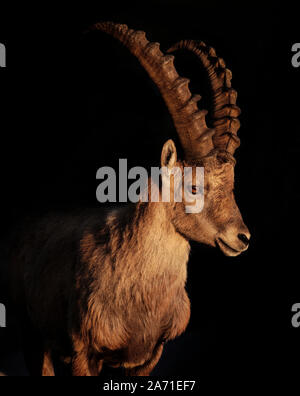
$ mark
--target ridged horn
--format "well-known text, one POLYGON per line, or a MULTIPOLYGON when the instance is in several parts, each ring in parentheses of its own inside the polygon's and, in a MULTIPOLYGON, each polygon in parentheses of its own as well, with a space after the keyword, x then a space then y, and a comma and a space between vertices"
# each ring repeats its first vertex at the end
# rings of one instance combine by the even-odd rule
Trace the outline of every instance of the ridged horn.
POLYGON ((214 130, 208 128, 205 121, 206 110, 199 110, 197 103, 201 97, 197 95, 192 96, 188 86, 189 80, 179 76, 173 63, 174 59, 174 55, 164 55, 159 48, 159 43, 148 41, 143 31, 135 31, 122 24, 116 24, 112 22, 101 22, 93 25, 89 30, 98 30, 106 33, 114 37, 126 46, 132 54, 136 57, 147 72, 158 88, 165 102, 173 120, 176 129, 183 149, 186 160, 195 160, 208 154, 214 148, 212 137, 214 130))
POLYGON ((231 82, 232 74, 230 70, 226 68, 225 62, 222 58, 218 58, 215 51, 212 47, 208 47, 204 42, 191 40, 182 40, 171 47, 167 52, 169 53, 181 49, 185 49, 193 52, 200 60, 207 72, 213 96, 212 125, 215 131, 213 138, 214 145, 216 149, 228 152, 229 154, 233 155, 236 149, 240 144, 240 140, 236 133, 240 127, 240 123, 237 117, 240 115, 240 109, 236 106, 237 92, 231 86, 231 82))

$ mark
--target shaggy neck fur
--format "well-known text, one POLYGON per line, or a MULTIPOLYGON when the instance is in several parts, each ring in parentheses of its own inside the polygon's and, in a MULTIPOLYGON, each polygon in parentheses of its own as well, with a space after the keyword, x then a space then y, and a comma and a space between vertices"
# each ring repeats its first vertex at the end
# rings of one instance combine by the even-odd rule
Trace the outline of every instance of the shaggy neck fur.
MULTIPOLYGON (((110 246, 112 259, 122 270, 124 274, 135 274, 143 280, 153 280, 163 276, 165 278, 167 274, 173 274, 176 278, 184 275, 190 247, 188 241, 177 232, 171 221, 171 217, 169 212, 171 209, 169 204, 159 202, 155 203, 140 203, 123 211, 118 211, 111 213, 107 220, 107 225, 110 230, 110 246)), ((141 284, 147 285, 146 281, 141 284)))

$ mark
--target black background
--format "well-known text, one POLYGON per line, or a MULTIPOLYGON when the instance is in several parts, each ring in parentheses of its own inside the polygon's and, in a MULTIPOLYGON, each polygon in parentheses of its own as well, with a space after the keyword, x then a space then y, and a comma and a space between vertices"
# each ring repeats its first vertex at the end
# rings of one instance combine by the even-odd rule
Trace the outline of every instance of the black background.
MULTIPOLYGON (((298 100, 300 70, 291 66, 291 45, 299 40, 296 14, 284 3, 263 4, 171 0, 101 4, 93 7, 73 6, 66 10, 50 8, 20 9, 1 14, 0 41, 7 46, 7 69, 0 69, 1 99, 1 244, 5 252, 5 237, 14 220, 28 212, 77 206, 97 206, 95 172, 102 165, 118 166, 118 158, 128 158, 129 166, 144 165, 158 166, 161 147, 169 137, 178 140, 166 108, 155 87, 134 58, 114 40, 102 33, 82 34, 90 24, 103 20, 125 23, 132 28, 146 31, 148 40, 160 42, 163 51, 179 39, 199 39, 214 47, 233 72, 232 86, 238 91, 238 105, 242 108, 240 136, 241 146, 236 153, 236 198, 244 219, 252 234, 249 250, 237 258, 224 257, 220 251, 192 243, 187 289, 192 303, 191 321, 185 334, 167 345, 162 358, 152 374, 163 376, 172 375, 197 377, 234 385, 238 383, 255 384, 262 378, 267 386, 276 383, 288 367, 288 382, 293 382, 292 368, 297 368, 300 330, 291 326, 291 305, 300 301, 298 251, 298 159, 299 155, 298 100)), ((180 74, 191 79, 190 90, 203 96, 200 106, 209 106, 209 94, 194 57, 178 53, 175 64, 180 74)), ((17 350, 13 327, 13 314, 8 308, 8 327, 0 330, 0 362, 4 371, 8 356, 17 350)), ((10 358, 9 373, 27 373, 21 367, 23 361, 10 358)), ((0 301, 5 302, 5 270, 0 291, 0 301)), ((5 253, 1 253, 2 267, 5 268, 5 253)))

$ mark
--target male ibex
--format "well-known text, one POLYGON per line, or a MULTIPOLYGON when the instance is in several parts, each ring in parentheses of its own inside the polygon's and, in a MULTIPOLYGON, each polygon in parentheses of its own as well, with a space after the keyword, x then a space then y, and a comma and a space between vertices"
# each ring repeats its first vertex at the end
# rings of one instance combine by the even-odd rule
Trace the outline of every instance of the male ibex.
MULTIPOLYGON (((135 55, 157 86, 161 93, 172 117, 184 151, 184 160, 178 160, 175 144, 170 139, 162 148, 161 165, 170 168, 176 166, 181 168, 201 166, 205 168, 204 209, 198 214, 185 213, 185 202, 140 202, 123 208, 87 214, 52 216, 39 220, 23 234, 13 258, 13 282, 19 307, 23 304, 24 308, 21 312, 26 320, 42 340, 43 354, 35 356, 29 347, 29 353, 36 361, 39 371, 31 369, 33 374, 54 375, 52 355, 71 356, 72 375, 98 375, 103 364, 125 368, 126 375, 148 375, 161 357, 164 342, 181 334, 189 323, 190 305, 185 286, 190 245, 189 240, 219 247, 227 256, 236 256, 247 249, 250 236, 235 202, 233 193, 235 160, 233 154, 239 143, 237 135, 239 109, 236 105, 236 91, 231 88, 231 72, 226 68, 223 60, 216 57, 215 51, 201 42, 183 41, 174 46, 172 50, 183 48, 193 51, 199 58, 207 71, 212 90, 213 100, 212 129, 207 127, 205 117, 207 110, 198 110, 199 95, 191 96, 188 86, 188 79, 178 76, 173 63, 174 55, 163 55, 157 43, 148 42, 143 32, 130 30, 124 25, 107 22, 95 24, 94 29, 108 33, 120 41, 135 55)), ((194 181, 189 188, 193 194, 198 194, 194 181)))

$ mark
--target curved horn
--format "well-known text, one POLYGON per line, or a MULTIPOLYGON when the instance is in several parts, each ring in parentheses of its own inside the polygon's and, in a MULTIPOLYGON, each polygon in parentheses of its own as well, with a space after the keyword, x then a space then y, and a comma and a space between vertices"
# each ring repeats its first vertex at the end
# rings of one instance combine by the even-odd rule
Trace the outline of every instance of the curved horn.
POLYGON ((111 35, 117 39, 127 47, 133 55, 135 55, 141 64, 155 83, 163 97, 166 104, 171 115, 182 145, 186 159, 190 159, 194 160, 202 157, 206 155, 214 148, 212 140, 213 130, 208 128, 205 120, 206 110, 199 110, 197 104, 201 97, 197 95, 192 96, 188 86, 189 80, 179 76, 173 63, 174 59, 174 55, 163 55, 159 48, 159 43, 150 42, 147 40, 143 31, 135 31, 122 24, 116 24, 112 22, 100 22, 92 26, 89 30, 99 30, 111 35))
POLYGON ((240 127, 240 123, 237 117, 240 115, 240 109, 236 106, 237 92, 231 88, 231 82, 232 74, 230 70, 226 68, 226 64, 222 58, 218 58, 214 49, 205 45, 202 41, 187 40, 183 40, 171 47, 167 52, 172 52, 179 49, 185 49, 193 52, 201 61, 208 74, 213 96, 212 125, 215 130, 213 138, 214 145, 216 149, 226 151, 232 155, 240 144, 240 140, 237 135, 237 132, 240 127))

